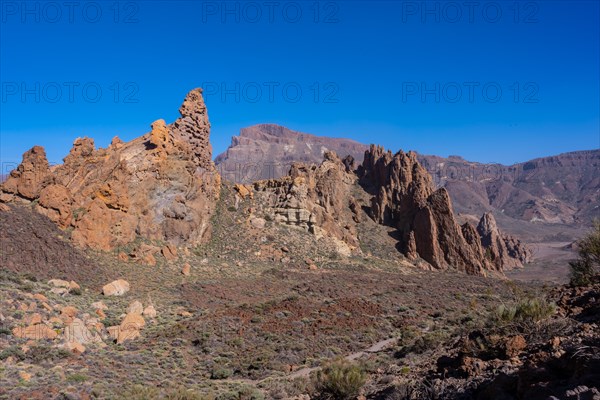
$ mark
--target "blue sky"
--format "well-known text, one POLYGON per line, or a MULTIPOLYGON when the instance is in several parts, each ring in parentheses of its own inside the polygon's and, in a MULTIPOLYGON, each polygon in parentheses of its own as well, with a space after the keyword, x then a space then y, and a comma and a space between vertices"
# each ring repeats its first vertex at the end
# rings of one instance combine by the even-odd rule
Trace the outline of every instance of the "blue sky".
POLYGON ((127 141, 148 131, 150 123, 159 118, 172 122, 187 91, 203 85, 212 125, 211 139, 215 155, 224 150, 240 128, 258 123, 278 123, 296 130, 381 144, 391 149, 416 150, 425 154, 460 155, 473 161, 511 163, 563 152, 600 147, 599 1, 480 2, 468 7, 465 2, 357 1, 254 2, 188 1, 79 1, 75 7, 68 2, 2 1, 0 32, 0 79, 2 86, 0 109, 0 159, 4 173, 20 160, 21 154, 35 144, 45 146, 50 162, 60 163, 76 137, 91 136, 99 146, 106 146, 115 134, 127 141))

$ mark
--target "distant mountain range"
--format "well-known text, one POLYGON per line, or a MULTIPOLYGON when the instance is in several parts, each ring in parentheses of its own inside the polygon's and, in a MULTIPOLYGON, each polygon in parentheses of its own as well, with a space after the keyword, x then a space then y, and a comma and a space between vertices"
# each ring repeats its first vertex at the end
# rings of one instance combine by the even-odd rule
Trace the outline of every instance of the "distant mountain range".
MULTIPOLYGON (((487 164, 467 161, 455 155, 447 158, 430 155, 418 155, 418 160, 432 175, 437 186, 444 186, 449 191, 455 211, 465 219, 490 211, 497 215, 501 225, 507 225, 506 220, 520 221, 569 226, 586 226, 595 218, 600 217, 600 149, 566 153, 554 156, 540 158, 508 166, 499 164, 487 164)), ((341 158, 351 154, 359 165, 363 160, 364 152, 369 146, 347 139, 324 137, 298 132, 273 124, 262 124, 242 129, 239 136, 234 136, 228 149, 216 157, 215 162, 224 179, 236 182, 245 183, 263 179, 277 178, 286 174, 293 162, 320 163, 326 150, 334 150, 341 158)))

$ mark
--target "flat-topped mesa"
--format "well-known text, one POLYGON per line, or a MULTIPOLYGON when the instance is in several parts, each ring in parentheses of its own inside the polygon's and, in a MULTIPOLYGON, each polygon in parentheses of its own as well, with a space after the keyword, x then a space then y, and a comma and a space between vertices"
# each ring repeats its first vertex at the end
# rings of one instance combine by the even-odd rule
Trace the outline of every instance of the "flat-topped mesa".
POLYGON ((485 275, 488 270, 502 271, 506 267, 520 265, 522 259, 526 259, 522 254, 523 250, 518 246, 511 251, 505 250, 507 241, 502 238, 494 224, 494 240, 482 239, 480 234, 469 224, 459 226, 454 216, 451 200, 445 188, 435 190, 430 174, 419 164, 416 153, 399 151, 396 155, 378 146, 371 145, 370 149, 366 151, 363 164, 358 170, 361 185, 373 195, 370 212, 372 217, 376 222, 394 227, 398 230, 399 247, 404 254, 411 259, 420 257, 437 269, 455 268, 470 274, 485 275), (504 247, 497 245, 499 256, 494 259, 485 256, 492 241, 502 243, 504 247))
POLYGON ((279 178, 287 175, 292 163, 296 162, 319 165, 327 151, 334 151, 341 159, 349 155, 362 161, 362 155, 368 147, 360 143, 347 139, 317 136, 292 130, 276 124, 259 124, 241 129, 238 136, 232 136, 231 144, 226 151, 216 156, 215 162, 224 179, 232 182, 249 184, 259 180, 279 178))
POLYGON ((62 227, 73 227, 72 238, 77 245, 106 251, 131 242, 138 236, 172 243, 193 245, 207 240, 210 235, 210 219, 220 188, 220 178, 211 160, 212 154, 209 142, 210 125, 200 88, 189 92, 180 110, 182 117, 169 126, 162 119, 154 122, 149 133, 126 143, 115 137, 107 149, 96 149, 92 138, 77 138, 63 164, 49 169, 43 148, 37 146, 24 154, 23 162, 0 189, 3 194, 2 200, 15 199, 39 200, 35 209, 49 217, 62 227))

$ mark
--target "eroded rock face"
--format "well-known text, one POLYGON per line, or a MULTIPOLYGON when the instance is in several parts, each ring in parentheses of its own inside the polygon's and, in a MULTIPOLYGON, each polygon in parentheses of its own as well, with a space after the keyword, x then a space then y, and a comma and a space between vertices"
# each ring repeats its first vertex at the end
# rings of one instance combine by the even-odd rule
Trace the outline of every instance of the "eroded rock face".
POLYGON ((373 145, 365 154, 365 159, 358 171, 362 187, 373 195, 371 207, 371 217, 377 222, 397 228, 401 251, 410 259, 421 257, 437 269, 455 268, 470 274, 485 275, 488 270, 502 271, 503 269, 521 265, 528 260, 527 252, 522 244, 513 238, 500 234, 493 220, 493 227, 488 226, 494 218, 490 215, 483 217, 488 221, 476 230, 469 223, 459 227, 454 215, 451 200, 445 188, 435 190, 430 174, 418 162, 416 152, 405 153, 401 151, 395 154, 373 145))
POLYGON ((40 194, 40 190, 46 185, 51 178, 49 165, 44 148, 40 146, 35 146, 23 154, 22 163, 16 169, 12 171, 7 179, 2 186, 2 191, 8 194, 15 195, 30 200, 38 198, 40 194))
POLYGON ((305 229, 319 237, 325 236, 334 241, 339 253, 348 255, 359 250, 359 242, 351 204, 355 202, 351 192, 351 187, 356 181, 355 174, 347 171, 343 161, 333 152, 327 152, 321 165, 293 164, 289 176, 274 180, 257 181, 254 186, 258 200, 269 205, 273 220, 280 223, 305 229))
POLYGON ((485 261, 475 246, 468 243, 454 217, 451 202, 446 190, 442 188, 435 191, 430 174, 418 163, 416 152, 405 153, 401 151, 395 154, 375 145, 365 152, 364 164, 358 169, 362 187, 374 195, 371 206, 371 216, 377 222, 397 228, 401 251, 413 260, 418 255, 438 270, 452 267, 471 274, 484 274, 486 267, 485 261))
POLYGON ((486 256, 498 270, 519 267, 530 260, 531 254, 528 248, 519 240, 510 235, 503 234, 498 228, 495 219, 491 213, 485 213, 482 217, 478 225, 477 230, 481 238, 481 242, 486 252, 486 256))
POLYGON ((181 117, 169 126, 162 119, 154 122, 149 133, 125 144, 116 137, 107 149, 96 149, 91 138, 78 138, 63 164, 50 170, 43 148, 37 146, 25 153, 22 164, 14 171, 2 187, 3 192, 30 200, 39 199, 36 209, 63 227, 73 226, 72 239, 77 245, 106 251, 131 242, 138 236, 174 244, 196 244, 208 239, 210 232, 210 218, 219 195, 220 179, 211 160, 212 152, 209 142, 210 124, 200 88, 189 92, 180 109, 181 117))

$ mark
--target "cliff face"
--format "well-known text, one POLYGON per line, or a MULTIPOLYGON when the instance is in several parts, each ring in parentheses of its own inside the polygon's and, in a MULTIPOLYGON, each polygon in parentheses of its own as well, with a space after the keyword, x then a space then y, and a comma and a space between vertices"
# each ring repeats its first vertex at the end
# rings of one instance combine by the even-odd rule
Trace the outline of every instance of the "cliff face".
POLYGON ((365 154, 363 165, 359 169, 360 183, 367 191, 373 194, 371 209, 371 217, 379 223, 395 227, 398 231, 400 250, 411 259, 419 256, 438 269, 456 268, 467 273, 480 275, 490 268, 489 264, 478 250, 476 245, 468 243, 454 217, 448 192, 442 188, 435 191, 430 174, 419 164, 416 153, 399 151, 396 155, 377 146, 372 146, 365 154))
POLYGON ((261 124, 241 129, 239 136, 234 136, 228 149, 223 153, 218 155, 215 160, 218 170, 225 180, 240 183, 251 183, 258 180, 275 179, 286 176, 293 163, 320 164, 326 152, 332 151, 342 158, 350 155, 361 162, 363 153, 368 147, 349 139, 322 137, 299 132, 274 124, 261 124))
POLYGON ((306 230, 320 237, 326 237, 335 243, 339 252, 346 255, 360 252, 359 225, 366 209, 369 215, 375 222, 396 228, 397 248, 410 260, 423 259, 435 269, 455 269, 472 275, 485 275, 489 272, 501 272, 506 269, 520 266, 528 260, 529 254, 525 246, 517 240, 500 232, 491 214, 484 215, 477 229, 469 223, 460 226, 455 219, 450 198, 445 188, 435 189, 431 175, 420 164, 415 153, 400 152, 393 154, 377 146, 372 146, 364 155, 364 163, 356 170, 351 156, 343 160, 332 152, 325 153, 325 160, 319 165, 293 164, 288 176, 277 179, 258 181, 252 187, 238 185, 238 192, 248 196, 252 191, 253 207, 258 207, 274 221, 306 230), (370 206, 363 207, 365 198, 371 196, 370 206))
POLYGON ((504 269, 520 266, 528 260, 529 255, 524 246, 515 239, 500 233, 491 214, 484 215, 477 231, 468 222, 460 227, 455 218, 451 201, 445 188, 435 189, 430 175, 417 159, 417 155, 413 152, 405 153, 401 151, 395 154, 373 145, 365 154, 363 165, 358 170, 361 184, 368 192, 372 193, 371 216, 377 222, 394 227, 398 230, 399 248, 409 258, 421 257, 437 269, 456 268, 467 273, 481 275, 490 270, 502 271, 504 269))
POLYGON ((71 227, 73 241, 80 246, 103 250, 107 250, 132 242, 137 236, 174 243, 200 243, 210 236, 210 217, 214 210, 214 203, 219 195, 220 179, 211 160, 212 152, 209 141, 210 124, 200 88, 188 93, 180 110, 181 117, 168 126, 163 120, 154 121, 150 132, 126 144, 116 137, 107 149, 96 149, 92 138, 77 139, 63 164, 50 169, 43 148, 36 146, 24 154, 23 161, 2 186, 3 201, 18 200, 36 200, 34 208, 64 228, 71 227))
POLYGON ((356 181, 356 176, 334 152, 326 152, 324 161, 318 166, 314 165, 297 164, 293 165, 288 176, 278 179, 259 181, 254 184, 255 196, 262 204, 266 205, 272 219, 280 223, 298 227, 309 231, 319 238, 324 236, 333 241, 339 253, 349 255, 360 251, 356 223, 359 213, 357 203, 351 193, 352 188, 356 181))

